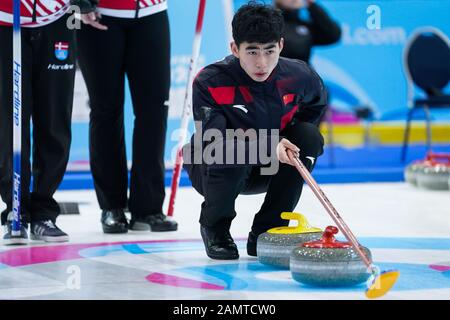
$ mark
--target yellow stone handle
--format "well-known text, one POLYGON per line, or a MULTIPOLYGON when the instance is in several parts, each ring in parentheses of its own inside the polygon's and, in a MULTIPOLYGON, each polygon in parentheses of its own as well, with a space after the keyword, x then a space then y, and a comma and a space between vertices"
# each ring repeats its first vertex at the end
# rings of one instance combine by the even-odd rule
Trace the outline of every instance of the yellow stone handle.
POLYGON ((318 232, 322 232, 322 230, 318 228, 312 227, 308 222, 305 216, 299 213, 293 212, 281 212, 281 218, 285 220, 293 220, 297 221, 297 226, 293 226, 291 227, 287 226, 281 227, 276 227, 271 229, 266 232, 276 234, 290 234, 305 233, 318 232))
POLYGON ((295 227, 295 231, 298 232, 303 232, 310 229, 314 232, 320 232, 321 230, 322 229, 312 227, 307 220, 305 216, 299 213, 293 212, 282 212, 281 214, 281 218, 285 220, 293 220, 297 221, 297 226, 295 227))

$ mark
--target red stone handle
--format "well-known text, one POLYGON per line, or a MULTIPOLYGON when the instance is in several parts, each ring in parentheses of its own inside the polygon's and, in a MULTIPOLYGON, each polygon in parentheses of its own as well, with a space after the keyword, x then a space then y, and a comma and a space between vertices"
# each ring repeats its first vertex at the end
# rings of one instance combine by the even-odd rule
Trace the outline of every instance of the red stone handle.
POLYGON ((323 242, 335 242, 335 236, 333 236, 339 232, 338 228, 334 226, 328 226, 325 230, 322 238, 323 242))
POLYGON ((433 165, 436 164, 441 164, 444 162, 446 162, 446 164, 450 165, 450 154, 439 153, 435 153, 429 152, 427 155, 426 160, 427 160, 433 163, 433 165))
POLYGON ((303 247, 312 248, 348 248, 352 246, 351 243, 338 241, 335 239, 335 235, 339 232, 338 228, 334 226, 328 226, 325 230, 322 236, 321 240, 303 243, 303 247))

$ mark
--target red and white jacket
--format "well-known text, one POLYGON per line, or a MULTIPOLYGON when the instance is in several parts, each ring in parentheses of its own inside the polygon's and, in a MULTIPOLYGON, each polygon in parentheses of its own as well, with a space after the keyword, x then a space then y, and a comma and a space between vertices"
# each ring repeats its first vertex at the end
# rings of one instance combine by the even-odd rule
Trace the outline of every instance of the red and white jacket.
MULTIPOLYGON (((70 6, 70 0, 21 0, 21 23, 22 27, 35 27, 47 25, 64 15, 68 10, 70 6)), ((12 7, 13 0, 0 0, 0 25, 11 26, 13 21, 13 5, 12 7)))
POLYGON ((167 0, 100 0, 96 10, 103 15, 122 18, 139 18, 151 15, 156 13, 161 12, 167 9, 167 0))

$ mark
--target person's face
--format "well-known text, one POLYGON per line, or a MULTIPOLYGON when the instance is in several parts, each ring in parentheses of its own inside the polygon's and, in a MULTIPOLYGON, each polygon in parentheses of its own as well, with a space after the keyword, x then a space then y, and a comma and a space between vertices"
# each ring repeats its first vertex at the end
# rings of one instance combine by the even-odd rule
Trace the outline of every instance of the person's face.
POLYGON ((272 42, 263 44, 259 43, 252 43, 244 42, 237 46, 235 42, 231 42, 231 48, 233 55, 239 59, 241 67, 254 81, 263 82, 268 78, 278 63, 281 51, 283 47, 284 40, 282 39, 278 42, 272 42))
POLYGON ((306 0, 274 0, 274 3, 282 8, 287 9, 293 10, 298 9, 305 7, 306 3, 306 0))

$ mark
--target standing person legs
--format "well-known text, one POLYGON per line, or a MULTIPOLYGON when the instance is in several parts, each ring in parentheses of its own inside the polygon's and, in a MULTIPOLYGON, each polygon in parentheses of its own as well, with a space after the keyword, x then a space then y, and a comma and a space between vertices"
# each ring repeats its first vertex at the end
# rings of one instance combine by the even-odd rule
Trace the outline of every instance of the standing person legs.
POLYGON ((102 223, 103 231, 107 233, 127 232, 127 223, 123 210, 127 205, 128 173, 125 144, 124 121, 124 94, 125 76, 124 59, 126 47, 126 36, 124 19, 108 17, 103 17, 101 23, 109 27, 107 31, 99 30, 84 24, 77 34, 79 64, 88 89, 91 110, 90 115, 89 138, 90 164, 99 205, 102 210, 102 223))
POLYGON ((67 28, 66 23, 68 14, 48 25, 29 30, 29 40, 33 48, 33 69, 31 82, 33 91, 32 119, 33 123, 33 185, 30 202, 31 230, 31 239, 52 242, 63 242, 69 240, 69 236, 55 225, 56 219, 60 211, 58 204, 53 197, 63 178, 69 157, 71 138, 71 119, 73 100, 75 69, 75 31, 67 28))
POLYGON ((176 222, 169 220, 161 213, 165 195, 165 189, 164 178, 165 174, 164 157, 164 152, 167 124, 169 91, 170 87, 170 37, 167 11, 136 20, 127 31, 128 49, 125 56, 125 67, 129 81, 134 113, 135 117, 133 135, 133 162, 131 171, 129 208, 132 215, 130 228, 134 230, 171 231, 178 229, 176 222))
POLYGON ((116 18, 103 17, 101 23, 108 26, 108 30, 104 31, 96 29, 88 25, 83 25, 77 34, 79 64, 89 93, 90 109, 89 143, 90 157, 90 165, 94 180, 95 188, 100 207, 104 210, 125 208, 127 197, 127 165, 125 149, 124 120, 124 95, 125 73, 124 69, 125 33, 124 28, 116 18))
POLYGON ((31 195, 31 221, 37 221, 50 220, 54 223, 60 211, 59 207, 53 196, 62 181, 68 161, 71 141, 71 117, 72 113, 76 56, 75 47, 75 31, 66 28, 66 15, 49 25, 31 31, 31 39, 34 49, 33 60, 33 130, 33 189, 31 195), (58 60, 55 50, 61 49, 68 54, 62 53, 58 60))
MULTIPOLYGON (((22 137, 22 199, 23 217, 28 211, 31 224, 31 239, 49 241, 67 241, 69 237, 54 224, 60 209, 53 196, 63 177, 68 159, 71 135, 70 129, 73 94, 75 53, 71 51, 74 47, 74 31, 67 29, 64 17, 46 26, 22 30, 23 90, 22 137), (33 192, 30 197, 30 114, 33 121, 33 192), (55 54, 58 48, 68 53, 67 56, 62 55, 58 61, 55 54)), ((10 211, 11 205, 11 183, 12 165, 11 161, 12 123, 12 108, 11 97, 6 91, 12 92, 12 88, 5 81, 5 85, 0 91, 2 106, 1 110, 2 114, 2 137, 5 148, 0 157, 1 184, 0 191, 10 211)), ((2 47, 1 59, 11 59, 9 46, 2 47)), ((1 28, 0 37, 8 37, 10 32, 7 28, 1 28)), ((6 223, 6 211, 2 216, 2 223, 6 223)), ((12 72, 11 68, 5 67, 11 71, 5 70, 2 75, 12 72)), ((5 62, 2 66, 12 65, 5 62)))

